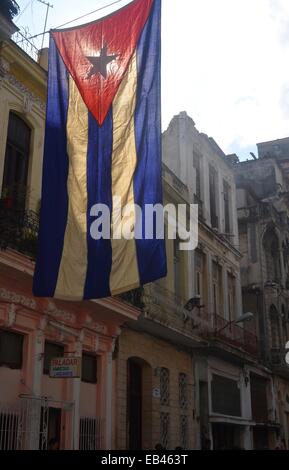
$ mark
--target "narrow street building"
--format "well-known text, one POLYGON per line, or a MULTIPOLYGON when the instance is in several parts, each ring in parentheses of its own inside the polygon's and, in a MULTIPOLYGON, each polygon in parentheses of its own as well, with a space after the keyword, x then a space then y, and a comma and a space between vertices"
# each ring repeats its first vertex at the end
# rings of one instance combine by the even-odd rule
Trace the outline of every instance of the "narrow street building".
MULTIPOLYGON (((285 361, 286 351, 285 345, 288 341, 289 283, 288 249, 289 245, 289 213, 288 184, 289 148, 287 139, 258 144, 259 159, 236 163, 234 167, 237 187, 237 197, 240 243, 240 249, 243 255, 241 265, 244 308, 253 312, 256 318, 260 341, 260 361, 268 371, 263 378, 263 387, 260 376, 255 384, 256 394, 258 389, 259 405, 256 398, 256 427, 254 431, 254 443, 256 448, 289 446, 289 368, 285 361), (272 380, 273 387, 274 405, 265 406, 272 391, 272 380), (266 394, 262 393, 266 384, 266 394)), ((236 156, 229 157, 236 161, 236 156)))

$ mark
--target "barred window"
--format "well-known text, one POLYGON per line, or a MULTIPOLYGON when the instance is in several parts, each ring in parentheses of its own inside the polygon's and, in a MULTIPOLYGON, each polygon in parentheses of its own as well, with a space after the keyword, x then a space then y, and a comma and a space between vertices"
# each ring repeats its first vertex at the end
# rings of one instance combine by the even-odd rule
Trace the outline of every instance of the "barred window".
POLYGON ((170 417, 169 413, 161 413, 161 445, 166 449, 170 448, 169 447, 169 437, 170 417))
POLYGON ((188 416, 181 416, 180 419, 180 438, 181 446, 184 448, 182 449, 187 449, 188 447, 188 416))
POLYGON ((186 374, 182 373, 180 373, 179 376, 179 405, 182 410, 184 410, 188 408, 188 378, 186 374))
POLYGON ((83 451, 93 451, 102 449, 102 444, 103 424, 101 418, 95 418, 83 417, 80 419, 79 436, 79 449, 83 451))
POLYGON ((163 406, 169 406, 170 400, 170 375, 169 370, 165 368, 161 368, 160 377, 160 384, 161 404, 163 406))

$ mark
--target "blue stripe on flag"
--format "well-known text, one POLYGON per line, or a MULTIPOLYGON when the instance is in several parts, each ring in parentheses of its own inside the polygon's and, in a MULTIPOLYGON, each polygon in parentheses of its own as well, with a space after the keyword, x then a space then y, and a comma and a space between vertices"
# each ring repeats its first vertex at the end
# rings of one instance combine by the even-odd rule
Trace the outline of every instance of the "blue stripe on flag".
POLYGON ((113 142, 113 133, 112 110, 110 110, 103 125, 100 127, 92 115, 89 113, 88 159, 87 168, 88 213, 87 219, 88 223, 87 232, 88 254, 88 265, 86 282, 84 294, 84 299, 98 298, 110 296, 110 275, 112 263, 112 249, 110 240, 94 240, 90 235, 90 228, 95 218, 90 217, 91 208, 96 204, 106 204, 112 212, 111 173, 111 161, 113 142))
POLYGON ((43 171, 41 210, 41 220, 39 238, 39 253, 35 270, 33 291, 36 296, 54 297, 62 254, 67 220, 68 206, 67 184, 68 172, 68 162, 66 128, 68 105, 68 80, 66 68, 51 36, 50 41, 49 56, 50 66, 48 80, 48 91, 47 114, 43 171))
MULTIPOLYGON (((161 0, 155 0, 153 5, 151 14, 141 36, 137 49, 138 85, 136 110, 135 114, 136 144, 138 159, 138 163, 134 181, 135 203, 142 207, 143 229, 145 226, 145 204, 151 204, 162 203, 163 198, 161 181, 162 175, 161 144, 161 97, 160 93, 161 87, 161 0)), ((136 241, 140 279, 141 285, 151 282, 165 276, 167 274, 165 240, 148 240, 143 239, 136 241)))

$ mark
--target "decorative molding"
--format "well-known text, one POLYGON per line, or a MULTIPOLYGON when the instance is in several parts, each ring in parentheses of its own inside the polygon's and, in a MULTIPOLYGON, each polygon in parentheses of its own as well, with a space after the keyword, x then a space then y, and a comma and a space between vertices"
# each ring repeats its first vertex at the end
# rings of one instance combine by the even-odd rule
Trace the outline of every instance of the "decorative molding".
POLYGON ((9 72, 10 68, 9 64, 4 58, 0 57, 0 91, 2 87, 7 74, 9 72))
POLYGON ((2 288, 0 288, 0 302, 2 301, 1 300, 9 302, 23 306, 33 310, 36 310, 37 306, 35 301, 32 299, 18 294, 14 292, 7 291, 6 289, 2 288))
POLYGON ((6 324, 7 329, 8 328, 10 328, 15 324, 16 320, 16 312, 17 314, 15 303, 14 305, 13 303, 9 305, 8 310, 8 316, 6 324))
POLYGON ((47 309, 45 310, 44 311, 45 314, 52 316, 55 318, 60 318, 63 322, 63 320, 71 323, 75 323, 76 321, 76 315, 73 314, 67 311, 57 309, 57 308, 53 302, 49 302, 47 309))
POLYGON ((6 77, 7 82, 15 88, 19 92, 23 95, 23 112, 27 114, 27 113, 31 112, 33 105, 38 107, 44 114, 46 111, 46 104, 23 84, 18 80, 17 80, 15 76, 9 73, 7 73, 5 79, 6 77))
POLYGON ((87 315, 85 321, 85 326, 90 329, 98 333, 102 334, 106 334, 107 332, 107 328, 105 325, 95 322, 90 315, 87 315))

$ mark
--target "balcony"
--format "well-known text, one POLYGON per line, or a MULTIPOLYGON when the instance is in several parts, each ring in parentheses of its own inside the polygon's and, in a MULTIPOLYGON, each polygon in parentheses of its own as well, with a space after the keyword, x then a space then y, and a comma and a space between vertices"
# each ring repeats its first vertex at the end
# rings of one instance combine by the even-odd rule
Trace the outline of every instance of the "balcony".
POLYGON ((188 300, 176 295, 171 291, 165 288, 159 283, 155 283, 146 286, 141 290, 133 291, 121 296, 122 299, 131 303, 135 306, 143 309, 143 315, 148 319, 158 324, 174 330, 193 339, 199 338, 200 342, 204 340, 209 343, 218 341, 243 351, 255 357, 259 354, 258 340, 254 324, 246 325, 246 329, 240 326, 235 324, 228 325, 228 321, 219 315, 208 315, 205 308, 200 309, 196 308, 189 312, 184 307, 188 300))
POLYGON ((32 211, 19 210, 5 207, 4 202, 0 200, 0 249, 5 250, 9 248, 17 251, 29 257, 34 260, 36 258, 39 223, 39 219, 38 214, 32 211))
POLYGON ((239 325, 233 323, 228 325, 228 321, 224 318, 220 316, 215 314, 213 317, 213 328, 212 337, 234 347, 241 349, 253 356, 258 356, 259 353, 258 340, 256 333, 255 325, 250 325, 250 331, 248 328, 244 328, 239 325))

